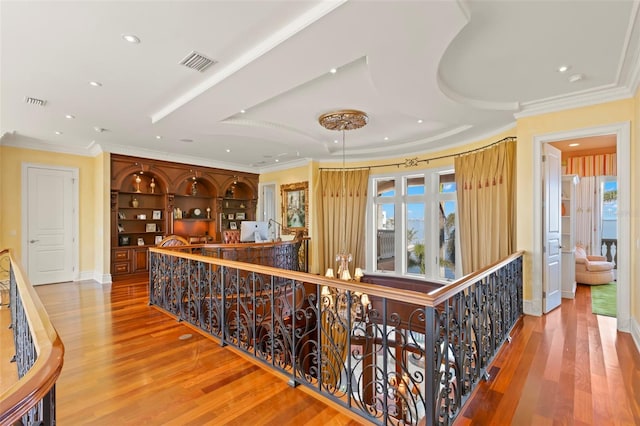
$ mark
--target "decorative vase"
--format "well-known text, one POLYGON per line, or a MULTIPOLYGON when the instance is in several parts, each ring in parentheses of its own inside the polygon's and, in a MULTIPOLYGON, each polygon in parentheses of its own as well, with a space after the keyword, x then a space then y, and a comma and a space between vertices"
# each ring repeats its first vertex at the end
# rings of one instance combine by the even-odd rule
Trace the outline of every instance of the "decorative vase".
POLYGON ((156 184, 155 183, 154 178, 152 178, 151 181, 150 186, 149 184, 150 188, 150 192, 153 193, 154 193, 156 184))
POLYGON ((137 208, 139 205, 139 200, 137 198, 133 197, 132 196, 131 205, 133 208, 137 208))

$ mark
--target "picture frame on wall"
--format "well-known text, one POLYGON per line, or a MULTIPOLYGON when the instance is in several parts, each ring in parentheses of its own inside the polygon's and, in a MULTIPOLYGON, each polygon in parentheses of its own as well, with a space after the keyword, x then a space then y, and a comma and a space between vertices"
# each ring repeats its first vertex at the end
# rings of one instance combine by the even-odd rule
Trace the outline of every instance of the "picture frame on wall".
POLYGON ((237 223, 235 222, 230 222, 229 225, 230 229, 235 230, 237 229, 237 223))
POLYGON ((289 184, 281 185, 282 212, 283 216, 283 232, 290 233, 296 233, 302 230, 306 236, 308 232, 309 215, 308 206, 308 181, 289 184))

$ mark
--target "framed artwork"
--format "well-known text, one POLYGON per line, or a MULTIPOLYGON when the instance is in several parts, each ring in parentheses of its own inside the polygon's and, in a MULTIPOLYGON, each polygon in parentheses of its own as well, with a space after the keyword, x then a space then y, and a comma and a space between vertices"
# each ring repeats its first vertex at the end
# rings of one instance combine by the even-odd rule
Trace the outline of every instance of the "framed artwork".
POLYGON ((155 220, 160 220, 162 218, 161 215, 161 210, 153 210, 152 215, 152 219, 155 220))
POLYGON ((238 214, 237 212, 235 216, 236 220, 244 220, 245 218, 245 213, 243 212, 239 212, 238 214))
POLYGON ((156 235, 155 238, 155 243, 156 245, 160 243, 161 242, 163 238, 162 235, 156 235))
POLYGON ((119 219, 126 219, 126 215, 124 211, 119 211, 118 214, 119 219))
POLYGON ((140 238, 137 239, 137 245, 140 246, 144 246, 145 244, 144 239, 140 237, 140 238))
POLYGON ((234 229, 237 229, 237 225, 236 222, 231 222, 229 223, 230 229, 236 230, 234 229))
POLYGON ((294 233, 298 231, 303 231, 306 236, 308 232, 309 215, 308 208, 308 181, 290 184, 281 185, 282 212, 283 216, 283 232, 294 233))
POLYGON ((227 219, 232 220, 234 220, 234 215, 233 213, 229 213, 228 215, 227 213, 227 219))
POLYGON ((147 223, 146 226, 146 232, 157 232, 156 224, 154 223, 147 223))

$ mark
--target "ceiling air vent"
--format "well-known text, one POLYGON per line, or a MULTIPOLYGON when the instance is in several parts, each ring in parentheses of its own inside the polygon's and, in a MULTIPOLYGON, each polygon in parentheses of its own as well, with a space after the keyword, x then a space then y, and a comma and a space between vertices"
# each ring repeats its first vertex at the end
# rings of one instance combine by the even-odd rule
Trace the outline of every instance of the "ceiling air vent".
POLYGON ((47 101, 31 97, 25 97, 25 103, 34 105, 44 107, 47 101))
POLYGON ((200 72, 204 72, 208 67, 218 62, 213 60, 201 54, 192 50, 180 63, 180 64, 192 69, 196 70, 200 72))

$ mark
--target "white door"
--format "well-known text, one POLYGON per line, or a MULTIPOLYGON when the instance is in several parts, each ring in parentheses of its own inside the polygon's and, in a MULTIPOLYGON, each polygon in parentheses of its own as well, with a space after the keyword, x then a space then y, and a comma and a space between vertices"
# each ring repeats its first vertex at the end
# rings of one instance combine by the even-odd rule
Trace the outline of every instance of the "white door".
POLYGON ((26 229, 26 254, 28 277, 33 285, 70 281, 74 279, 77 265, 75 245, 76 237, 76 193, 77 171, 70 169, 33 165, 23 165, 27 172, 22 174, 26 179, 26 210, 22 217, 28 221, 22 229, 26 229))
POLYGON ((561 260, 561 151, 546 142, 543 146, 543 197, 544 201, 543 216, 543 308, 545 314, 561 304, 561 279, 562 275, 561 260))

